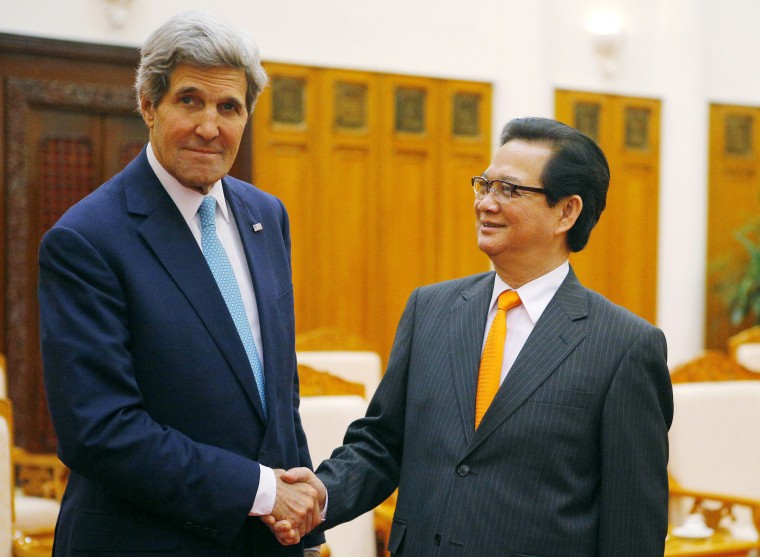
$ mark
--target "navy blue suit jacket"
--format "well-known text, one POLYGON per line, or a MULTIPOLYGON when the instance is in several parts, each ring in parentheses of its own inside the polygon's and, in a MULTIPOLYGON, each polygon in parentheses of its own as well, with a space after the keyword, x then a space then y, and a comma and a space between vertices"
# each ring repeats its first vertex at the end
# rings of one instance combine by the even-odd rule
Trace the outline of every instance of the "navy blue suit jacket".
MULTIPOLYGON (((265 420, 250 364, 219 289, 188 226, 151 169, 144 151, 120 173, 68 211, 44 237, 40 249, 40 284, 41 340, 46 392, 59 444, 59 458, 73 470, 62 504, 56 535, 55 556, 139 554, 188 556, 299 555, 303 546, 282 548, 258 519, 247 517, 259 484, 259 463, 272 467, 312 466, 299 415, 289 228, 286 211, 278 199, 232 177, 223 178, 224 193, 238 226, 254 286, 260 319, 269 414, 265 420), (263 226, 255 233, 254 222, 263 226)), ((323 539, 315 536, 304 542, 316 545, 323 539)))

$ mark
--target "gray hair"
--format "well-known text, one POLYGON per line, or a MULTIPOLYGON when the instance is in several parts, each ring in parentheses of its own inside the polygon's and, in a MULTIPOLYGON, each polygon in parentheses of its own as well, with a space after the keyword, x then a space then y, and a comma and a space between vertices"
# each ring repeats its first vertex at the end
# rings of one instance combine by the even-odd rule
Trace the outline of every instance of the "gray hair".
POLYGON ((268 82, 268 77, 262 66, 257 47, 248 34, 209 14, 203 12, 191 11, 174 16, 150 35, 141 49, 141 59, 137 70, 135 84, 139 110, 141 95, 150 101, 153 106, 157 106, 169 89, 171 73, 178 65, 185 64, 203 68, 226 67, 243 70, 247 81, 246 106, 250 115, 259 95, 268 82))

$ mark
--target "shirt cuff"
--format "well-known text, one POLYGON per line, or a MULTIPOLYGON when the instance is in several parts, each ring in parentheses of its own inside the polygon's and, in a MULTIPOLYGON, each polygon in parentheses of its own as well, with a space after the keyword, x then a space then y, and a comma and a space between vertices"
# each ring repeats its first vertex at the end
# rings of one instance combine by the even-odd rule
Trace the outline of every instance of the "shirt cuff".
POLYGON ((274 507, 276 496, 276 479, 273 469, 260 464, 260 475, 259 484, 255 498, 248 516, 263 516, 271 514, 274 507))

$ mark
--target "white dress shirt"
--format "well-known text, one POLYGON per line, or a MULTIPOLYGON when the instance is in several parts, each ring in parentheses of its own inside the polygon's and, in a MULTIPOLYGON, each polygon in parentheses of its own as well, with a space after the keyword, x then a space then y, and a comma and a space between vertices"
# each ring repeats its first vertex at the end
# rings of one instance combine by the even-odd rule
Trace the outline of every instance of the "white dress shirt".
MULTIPOLYGON (((265 365, 265 356, 263 352, 259 317, 252 280, 234 216, 227 205, 221 181, 217 181, 212 187, 208 194, 216 199, 216 208, 215 221, 217 234, 228 256, 239 287, 244 307, 262 365, 265 365)), ((204 198, 199 192, 183 186, 159 163, 149 142, 147 149, 148 162, 161 183, 181 213, 201 249, 201 228, 198 210, 204 198)), ((260 464, 261 474, 258 488, 250 514, 258 516, 270 514, 274 506, 276 491, 276 479, 272 469, 260 464)))
MULTIPOLYGON (((538 320, 566 277, 569 271, 569 262, 565 260, 563 264, 548 273, 529 282, 516 290, 522 303, 507 312, 507 333, 505 343, 500 383, 503 382, 538 320)), ((499 295, 506 290, 515 290, 505 283, 497 273, 495 280, 483 343, 484 348, 487 336, 497 311, 497 303, 499 295)))

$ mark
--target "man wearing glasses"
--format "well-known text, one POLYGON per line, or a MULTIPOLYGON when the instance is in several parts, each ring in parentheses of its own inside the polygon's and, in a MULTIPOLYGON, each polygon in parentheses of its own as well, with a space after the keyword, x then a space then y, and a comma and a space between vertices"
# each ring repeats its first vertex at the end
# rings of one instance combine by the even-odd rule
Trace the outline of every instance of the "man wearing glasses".
MULTIPOLYGON (((568 262, 569 253, 582 250, 605 205, 610 173, 604 154, 589 137, 552 119, 528 118, 510 121, 501 133, 500 146, 488 170, 472 179, 478 246, 491 259, 495 271, 416 289, 402 316, 386 373, 365 417, 350 426, 343 444, 316 472, 329 493, 325 526, 334 526, 371 508, 400 488, 388 549, 397 556, 662 557, 667 526, 668 479, 668 432, 674 412, 663 332, 582 286, 568 262)), ((292 478, 309 479, 308 470, 290 471, 292 478)))

